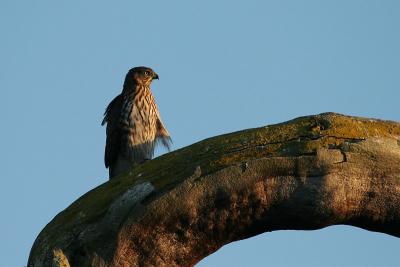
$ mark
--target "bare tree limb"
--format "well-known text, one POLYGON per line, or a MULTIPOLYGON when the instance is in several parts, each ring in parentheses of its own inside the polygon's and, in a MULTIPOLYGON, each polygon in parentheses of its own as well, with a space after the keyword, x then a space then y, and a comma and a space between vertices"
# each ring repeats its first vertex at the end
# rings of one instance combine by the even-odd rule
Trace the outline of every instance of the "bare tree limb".
POLYGON ((191 266, 227 243, 256 235, 268 231, 283 229, 316 229, 337 224, 351 225, 400 237, 400 124, 395 122, 350 117, 332 113, 326 113, 314 116, 302 117, 285 123, 237 132, 211 138, 165 155, 136 167, 130 174, 106 183, 87 193, 58 215, 44 228, 34 243, 28 263, 29 267, 56 266, 191 266))

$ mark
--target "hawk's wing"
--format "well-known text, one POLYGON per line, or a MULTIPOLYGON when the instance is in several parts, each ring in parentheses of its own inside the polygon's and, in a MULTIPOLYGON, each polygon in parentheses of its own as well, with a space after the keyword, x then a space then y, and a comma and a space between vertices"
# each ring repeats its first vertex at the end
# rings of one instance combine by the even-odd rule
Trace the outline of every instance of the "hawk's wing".
POLYGON ((120 141, 121 135, 121 130, 119 126, 119 117, 120 117, 123 100, 122 93, 112 100, 106 109, 102 123, 103 126, 107 122, 106 135, 107 135, 106 139, 106 143, 104 160, 106 168, 107 168, 117 159, 120 148, 121 140, 120 141))
POLYGON ((160 118, 158 118, 157 123, 157 128, 156 139, 157 143, 161 143, 165 148, 167 148, 169 152, 171 150, 172 140, 168 131, 165 127, 163 123, 160 118))

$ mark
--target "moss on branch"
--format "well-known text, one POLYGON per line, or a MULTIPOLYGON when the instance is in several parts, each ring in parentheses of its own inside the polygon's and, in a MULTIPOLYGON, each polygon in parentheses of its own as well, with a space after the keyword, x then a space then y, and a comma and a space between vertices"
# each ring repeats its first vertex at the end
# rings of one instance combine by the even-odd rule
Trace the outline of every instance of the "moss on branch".
MULTIPOLYGON (((380 162, 373 165, 381 169, 376 174, 382 179, 389 177, 385 186, 393 186, 395 182, 391 178, 400 176, 400 124, 395 122, 353 117, 332 113, 325 113, 319 115, 302 117, 284 123, 240 131, 210 138, 162 156, 133 168, 130 173, 109 181, 85 194, 53 219, 42 231, 35 242, 30 255, 29 266, 50 266, 49 262, 54 261, 54 251, 63 251, 71 266, 118 266, 116 257, 122 259, 126 253, 132 258, 123 260, 133 265, 177 265, 190 266, 225 243, 254 235, 266 230, 283 229, 314 229, 336 223, 346 223, 374 230, 385 231, 366 213, 361 216, 354 216, 353 212, 360 212, 351 207, 357 203, 342 202, 338 200, 328 207, 330 215, 318 210, 316 201, 326 201, 342 197, 337 189, 346 190, 361 181, 360 173, 373 171, 367 166, 372 162, 369 156, 380 162), (164 248, 158 247, 144 237, 147 230, 143 222, 152 224, 153 228, 173 235, 174 244, 168 256, 164 255, 162 262, 147 250, 151 243, 158 254, 166 253, 164 248), (245 220, 230 206, 249 189, 256 199, 254 208, 262 211, 249 213, 249 218, 245 220), (221 210, 239 216, 237 220, 219 227, 221 233, 233 232, 233 236, 210 233, 197 227, 214 227, 216 218, 207 217, 210 211, 220 215, 221 210), (298 222, 289 222, 275 214, 280 211, 270 207, 279 207, 285 198, 286 205, 296 202, 302 204, 308 201, 313 205, 285 215, 298 222), (118 219, 110 210, 117 202, 141 194, 142 198, 130 204, 118 219), (348 176, 355 171, 354 185, 339 185, 340 179, 348 176), (316 193, 306 194, 310 188, 300 182, 308 180, 313 181, 316 193), (203 204, 191 203, 203 199, 208 196, 211 202, 203 204), (190 252, 196 247, 198 255, 187 256, 184 249, 190 252), (309 221, 296 213, 311 213, 309 221), (128 252, 120 252, 122 243, 129 247, 128 252), (264 193, 257 197, 257 186, 261 186, 264 193), (131 240, 133 236, 145 243, 138 244, 131 240), (168 208, 170 213, 160 212, 159 207, 168 208), (186 194, 191 189, 197 200, 186 194), (112 248, 98 247, 108 242, 112 248), (131 234, 130 238, 122 236, 127 231, 131 234), (111 227, 111 221, 116 221, 118 226, 111 227), (204 216, 209 222, 203 221, 197 216, 204 216), (206 241, 211 245, 192 243, 206 241), (333 180, 328 173, 337 174, 333 180), (203 237, 194 238, 194 232, 203 237), (143 235, 136 236, 141 230, 143 235), (207 211, 207 215, 198 213, 207 211)), ((399 191, 391 190, 394 198, 380 197, 380 202, 371 201, 362 211, 370 209, 374 215, 378 208, 373 205, 392 205, 395 209, 390 220, 385 217, 379 217, 390 234, 398 235, 392 224, 397 221, 400 212, 399 191)), ((365 183, 373 183, 371 176, 366 175, 365 183)), ((378 189, 368 188, 376 195, 381 193, 378 189)), ((146 233, 149 238, 161 238, 157 235, 146 233)), ((243 199, 238 205, 247 207, 243 199)), ((387 210, 380 206, 381 212, 387 210)))

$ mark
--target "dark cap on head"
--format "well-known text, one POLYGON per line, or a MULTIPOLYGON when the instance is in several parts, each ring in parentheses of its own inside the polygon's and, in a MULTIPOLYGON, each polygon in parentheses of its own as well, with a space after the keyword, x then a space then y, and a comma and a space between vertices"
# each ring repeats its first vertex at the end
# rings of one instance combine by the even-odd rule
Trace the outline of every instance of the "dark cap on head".
POLYGON ((150 77, 153 79, 159 79, 159 77, 157 73, 155 73, 155 71, 148 67, 142 66, 138 66, 140 67, 135 67, 129 70, 128 74, 130 74, 139 77, 150 77))

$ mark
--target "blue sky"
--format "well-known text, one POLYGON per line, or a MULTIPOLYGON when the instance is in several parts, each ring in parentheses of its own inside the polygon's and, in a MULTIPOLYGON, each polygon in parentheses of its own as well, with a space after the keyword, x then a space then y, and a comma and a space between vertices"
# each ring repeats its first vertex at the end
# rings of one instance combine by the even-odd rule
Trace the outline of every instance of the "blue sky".
MULTIPOLYGON (((330 111, 360 116, 399 120, 400 80, 400 1, 343 0, 331 1, 158 1, 36 1, 0 0, 0 110, 2 117, 0 144, 2 151, 0 155, 1 169, 0 206, 3 215, 0 221, 0 256, 2 266, 25 266, 31 245, 41 229, 56 215, 84 193, 107 180, 107 172, 103 164, 105 129, 100 126, 103 111, 110 100, 120 92, 124 76, 130 67, 142 65, 150 66, 159 74, 160 80, 154 83, 153 90, 164 121, 174 139, 174 150, 208 137, 237 130, 281 122, 299 116, 330 111)), ((198 266, 395 266, 399 260, 398 252, 399 240, 390 236, 350 227, 340 226, 312 232, 284 231, 269 233, 226 246, 201 262, 198 266)))

